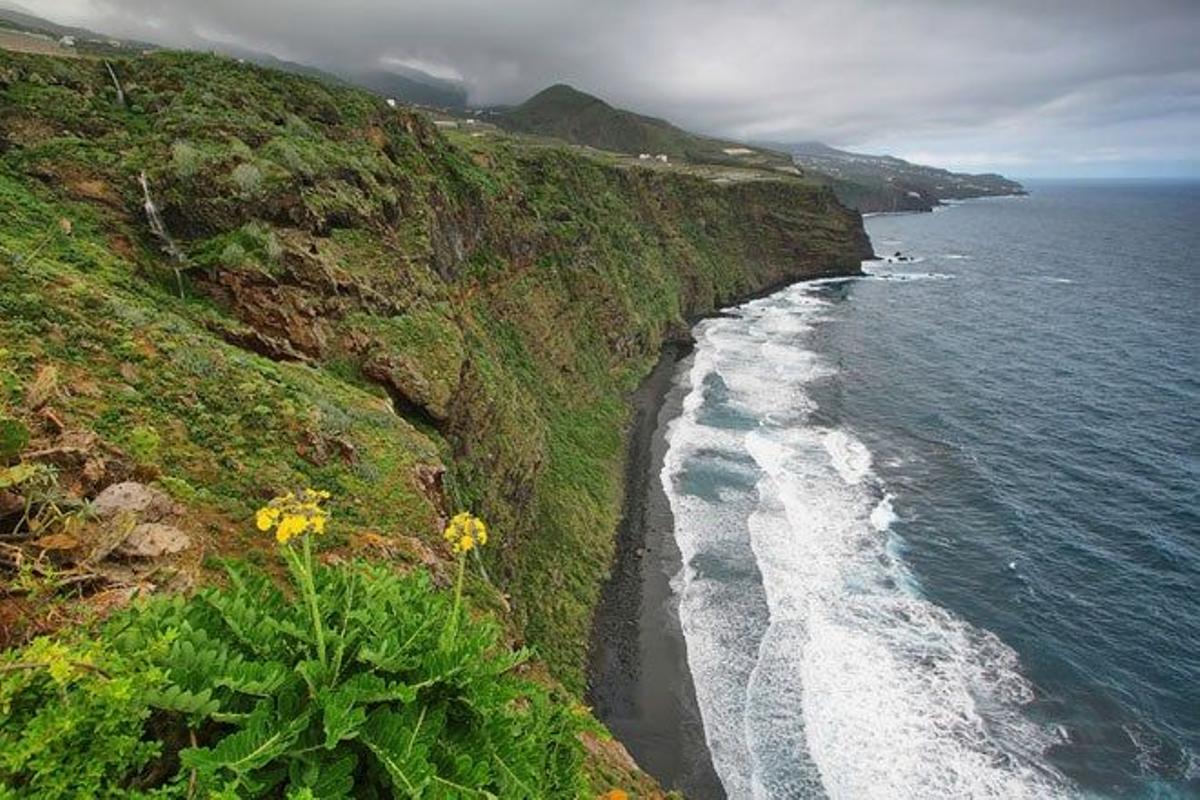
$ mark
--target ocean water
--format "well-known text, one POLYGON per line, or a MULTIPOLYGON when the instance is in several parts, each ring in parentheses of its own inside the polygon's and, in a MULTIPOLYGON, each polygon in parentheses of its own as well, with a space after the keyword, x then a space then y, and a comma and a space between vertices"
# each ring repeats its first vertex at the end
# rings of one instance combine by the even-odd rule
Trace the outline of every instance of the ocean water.
POLYGON ((1029 198, 969 201, 932 214, 873 217, 866 224, 878 254, 902 251, 912 262, 866 262, 867 277, 799 285, 699 324, 695 355, 682 364, 683 412, 670 425, 662 479, 675 515, 675 534, 685 566, 673 582, 705 731, 717 772, 731 798, 1200 798, 1200 184, 1034 184, 1029 198))

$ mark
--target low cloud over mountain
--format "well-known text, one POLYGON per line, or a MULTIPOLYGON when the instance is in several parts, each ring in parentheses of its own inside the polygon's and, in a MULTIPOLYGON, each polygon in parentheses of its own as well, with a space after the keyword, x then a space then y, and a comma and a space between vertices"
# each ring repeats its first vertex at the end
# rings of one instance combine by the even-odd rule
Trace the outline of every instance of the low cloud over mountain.
POLYGON ((690 129, 737 138, 779 142, 817 139, 972 169, 1003 169, 1020 174, 1200 171, 1200 13, 1192 0, 1013 2, 1001 4, 846 0, 805 3, 776 0, 619 0, 518 0, 500 3, 481 0, 350 0, 340 3, 306 0, 39 0, 33 10, 42 15, 127 36, 192 47, 219 42, 262 49, 284 58, 340 70, 367 70, 392 64, 421 64, 424 71, 462 79, 477 104, 518 102, 549 84, 562 81, 602 94, 625 107, 670 118, 690 129))

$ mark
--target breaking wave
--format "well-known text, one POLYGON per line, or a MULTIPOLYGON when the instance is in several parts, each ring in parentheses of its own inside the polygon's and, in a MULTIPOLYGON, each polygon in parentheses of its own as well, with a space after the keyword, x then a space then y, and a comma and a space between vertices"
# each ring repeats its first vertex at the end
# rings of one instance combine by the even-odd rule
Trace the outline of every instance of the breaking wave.
POLYGON ((795 286, 698 325, 681 416, 671 423, 661 478, 672 507, 684 569, 673 583, 705 731, 715 768, 731 798, 1042 798, 1068 796, 1071 787, 1041 757, 1058 735, 1029 721, 1021 709, 1034 697, 1013 651, 998 639, 924 598, 902 559, 892 495, 874 472, 870 449, 850 430, 818 424, 809 388, 836 373, 809 344, 827 310, 819 286, 795 286))

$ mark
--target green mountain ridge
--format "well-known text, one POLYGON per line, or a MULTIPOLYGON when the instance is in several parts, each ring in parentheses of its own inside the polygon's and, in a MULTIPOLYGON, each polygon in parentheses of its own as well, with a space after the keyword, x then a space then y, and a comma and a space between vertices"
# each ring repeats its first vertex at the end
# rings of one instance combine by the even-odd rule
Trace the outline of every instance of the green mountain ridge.
POLYGON ((669 158, 693 163, 790 169, 793 164, 788 154, 689 133, 664 120, 613 107, 602 100, 565 84, 557 84, 538 93, 520 105, 498 116, 496 122, 511 131, 550 137, 599 149, 634 155, 665 155, 669 158))
POLYGON ((398 68, 364 70, 345 73, 345 79, 352 84, 405 103, 443 109, 465 109, 468 101, 468 92, 460 82, 437 78, 414 68, 398 68))
POLYGON ((393 99, 400 103, 432 108, 458 110, 466 107, 467 92, 461 84, 437 78, 413 69, 403 68, 396 69, 336 70, 322 68, 283 59, 256 50, 223 45, 214 48, 213 52, 242 59, 264 67, 316 79, 335 85, 351 86, 365 89, 381 97, 393 99))
POLYGON ((666 121, 621 109, 562 83, 539 92, 524 103, 495 115, 496 123, 511 131, 560 139, 572 143, 630 155, 663 155, 686 163, 801 172, 830 186, 845 205, 861 212, 902 211, 928 211, 944 201, 989 196, 1024 194, 1022 185, 998 175, 971 175, 915 164, 888 156, 873 156, 844 151, 819 143, 754 145, 692 134, 666 121))

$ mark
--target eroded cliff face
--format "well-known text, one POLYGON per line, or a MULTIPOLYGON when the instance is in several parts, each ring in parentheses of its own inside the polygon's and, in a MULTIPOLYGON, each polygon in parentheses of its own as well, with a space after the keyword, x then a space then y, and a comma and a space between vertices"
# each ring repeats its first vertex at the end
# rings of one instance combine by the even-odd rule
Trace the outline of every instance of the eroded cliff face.
MULTIPOLYGON (((132 429, 151 428, 159 439, 151 471, 194 489, 187 501, 217 520, 203 539, 212 552, 236 552, 245 544, 226 532, 261 498, 304 484, 333 490, 345 549, 424 564, 444 556, 436 539, 444 514, 466 506, 488 519, 497 539, 473 594, 478 605, 499 608, 565 684, 580 690, 590 615, 609 564, 620 498, 626 397, 649 368, 664 338, 691 318, 785 281, 856 272, 870 250, 859 215, 842 207, 828 189, 792 178, 720 184, 687 174, 619 167, 569 149, 540 146, 498 135, 446 139, 426 119, 365 94, 207 56, 160 54, 116 64, 129 102, 118 105, 103 64, 0 54, 0 203, 7 223, 0 244, 22 263, 4 267, 0 329, 15 387, 49 364, 68 380, 54 402, 58 422, 128 448, 132 429), (147 224, 140 175, 184 261, 169 258, 147 224), (59 219, 73 220, 71 235, 52 234, 59 219), (52 249, 35 251, 45 230, 51 230, 52 249)), ((4 397, 7 412, 38 424, 15 389, 4 397)))

